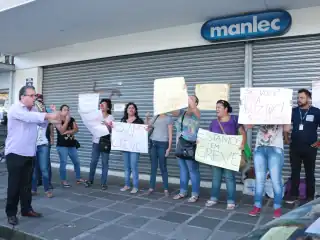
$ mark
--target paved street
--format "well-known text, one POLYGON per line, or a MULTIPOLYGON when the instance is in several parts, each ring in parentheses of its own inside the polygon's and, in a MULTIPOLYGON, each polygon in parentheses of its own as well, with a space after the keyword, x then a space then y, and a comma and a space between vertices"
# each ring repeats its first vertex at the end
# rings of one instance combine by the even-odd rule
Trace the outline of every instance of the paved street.
MULTIPOLYGON (((39 196, 34 197, 33 206, 35 210, 43 213, 44 217, 40 219, 32 219, 20 218, 20 224, 16 229, 50 240, 68 240, 72 239, 99 240, 150 240, 205 240, 216 239, 233 240, 252 230, 260 224, 264 224, 272 219, 272 204, 270 200, 265 202, 263 214, 258 218, 254 218, 247 215, 252 206, 252 197, 238 195, 239 206, 233 211, 226 211, 225 192, 222 193, 222 203, 212 208, 205 208, 204 204, 209 195, 207 189, 202 189, 200 201, 194 204, 187 203, 187 201, 175 201, 159 192, 150 196, 146 195, 147 185, 144 181, 141 184, 143 188, 139 194, 133 196, 128 193, 119 192, 122 182, 121 178, 109 177, 109 187, 107 191, 101 191, 98 185, 85 189, 83 185, 74 186, 69 189, 63 189, 55 183, 54 198, 48 199, 44 197, 42 188, 39 196)), ((0 189, 1 207, 4 209, 6 189, 6 174, 3 169, 0 178, 0 189)), ((7 226, 4 210, 0 212, 1 225, 7 226)), ((178 186, 173 186, 172 194, 177 193, 178 186)), ((73 179, 73 174, 69 174, 69 179, 73 179)), ((1 163, 1 169, 5 166, 1 163)))

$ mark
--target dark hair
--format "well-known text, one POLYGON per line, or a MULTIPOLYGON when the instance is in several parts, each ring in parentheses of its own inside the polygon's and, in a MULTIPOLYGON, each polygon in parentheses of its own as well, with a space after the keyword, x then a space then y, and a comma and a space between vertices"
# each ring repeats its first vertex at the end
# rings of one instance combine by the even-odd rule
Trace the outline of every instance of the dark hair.
POLYGON ((19 100, 21 100, 21 97, 26 95, 26 93, 27 89, 31 89, 35 91, 35 90, 34 86, 24 86, 20 89, 19 94, 19 100))
POLYGON ((69 109, 71 108, 67 105, 65 104, 63 104, 62 106, 61 104, 60 110, 61 112, 63 108, 66 107, 69 109))
POLYGON ((197 106, 199 104, 199 100, 197 96, 195 95, 191 95, 195 97, 195 102, 197 106))
POLYGON ((107 109, 107 113, 111 115, 112 111, 111 113, 112 105, 112 103, 110 99, 106 98, 102 98, 104 99, 101 99, 100 104, 105 103, 106 103, 106 104, 109 109, 108 111, 107 109))
POLYGON ((128 115, 127 111, 129 106, 131 105, 134 106, 135 110, 136 110, 135 113, 135 117, 138 118, 139 118, 137 105, 135 103, 131 102, 130 102, 126 104, 124 111, 124 115, 123 119, 126 120, 128 119, 128 115))
POLYGON ((227 108, 227 112, 230 113, 232 113, 232 108, 229 102, 224 100, 218 100, 216 104, 220 104, 223 105, 224 108, 227 108))
POLYGON ((304 88, 302 90, 301 88, 298 92, 298 94, 303 93, 305 93, 307 97, 309 97, 311 100, 312 95, 310 91, 304 88))

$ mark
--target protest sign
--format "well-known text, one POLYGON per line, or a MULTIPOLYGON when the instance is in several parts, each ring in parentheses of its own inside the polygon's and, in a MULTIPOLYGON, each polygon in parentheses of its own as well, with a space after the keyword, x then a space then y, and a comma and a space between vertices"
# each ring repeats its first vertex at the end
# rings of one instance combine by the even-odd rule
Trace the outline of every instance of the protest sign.
POLYGON ((219 100, 224 100, 228 101, 229 97, 230 84, 197 84, 195 88, 195 93, 199 100, 199 103, 198 108, 201 110, 216 110, 216 102, 219 100))
POLYGON ((182 77, 177 77, 173 78, 156 79, 154 82, 154 116, 159 115, 157 114, 166 113, 188 107, 188 95, 185 83, 185 79, 182 77))
POLYGON ((320 108, 320 79, 312 81, 312 105, 315 107, 320 108))
POLYGON ((79 113, 81 118, 84 124, 90 132, 94 137, 99 138, 101 137, 109 134, 109 131, 103 120, 103 116, 101 111, 96 109, 96 110, 89 112, 84 112, 86 113, 80 112, 79 113))
POLYGON ((78 99, 78 111, 83 113, 88 112, 94 111, 98 109, 99 105, 99 93, 88 93, 84 94, 79 94, 78 99))
POLYGON ((195 160, 202 163, 227 169, 235 171, 239 171, 240 164, 241 158, 241 152, 240 148, 242 141, 242 135, 229 135, 213 133, 209 131, 200 128, 198 132, 197 139, 198 142, 196 150, 195 160))
POLYGON ((112 139, 111 149, 114 150, 126 151, 131 152, 144 153, 148 153, 148 131, 146 131, 147 125, 137 124, 126 123, 118 122, 114 122, 113 125, 114 125, 112 131, 112 136, 111 141, 112 139))
POLYGON ((240 97, 239 123, 244 124, 270 125, 277 124, 291 124, 292 102, 292 95, 293 93, 292 89, 280 88, 241 88, 240 97))

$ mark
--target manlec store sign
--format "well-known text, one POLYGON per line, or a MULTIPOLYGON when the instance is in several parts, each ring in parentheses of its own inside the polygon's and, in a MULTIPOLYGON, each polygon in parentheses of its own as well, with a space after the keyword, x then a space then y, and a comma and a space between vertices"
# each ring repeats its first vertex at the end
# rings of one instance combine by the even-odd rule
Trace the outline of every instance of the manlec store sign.
POLYGON ((273 11, 261 12, 235 16, 212 19, 204 23, 201 29, 201 35, 205 40, 213 42, 218 41, 248 40, 250 39, 271 37, 283 35, 288 32, 290 28, 292 23, 292 19, 290 14, 286 11, 280 10, 275 10, 273 11))

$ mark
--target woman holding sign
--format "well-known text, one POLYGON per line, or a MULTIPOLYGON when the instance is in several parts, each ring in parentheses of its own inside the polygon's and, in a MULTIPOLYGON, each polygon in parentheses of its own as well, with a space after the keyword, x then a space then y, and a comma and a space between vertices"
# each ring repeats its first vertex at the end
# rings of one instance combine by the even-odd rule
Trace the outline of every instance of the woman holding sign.
POLYGON ((199 101, 196 96, 189 96, 188 101, 188 108, 185 110, 173 111, 171 115, 179 117, 175 123, 175 126, 177 130, 177 140, 176 155, 179 162, 180 172, 180 193, 174 196, 174 200, 182 199, 187 196, 189 177, 190 175, 192 186, 192 195, 187 202, 193 203, 197 201, 199 197, 200 185, 200 177, 199 164, 194 158, 197 135, 200 125, 200 112, 197 106, 199 101))
MULTIPOLYGON (((260 125, 259 128, 256 139, 256 142, 254 154, 254 164, 256 180, 255 183, 255 189, 254 206, 253 210, 248 214, 251 216, 258 216, 261 211, 264 192, 264 188, 267 174, 268 169, 270 174, 274 193, 274 218, 277 218, 281 216, 281 207, 283 194, 282 171, 283 166, 284 162, 284 140, 283 142, 284 132, 290 132, 290 125, 260 125)), ((248 128, 252 128, 252 125, 249 125, 248 128)))
MULTIPOLYGON (((140 155, 140 153, 135 152, 123 151, 123 156, 125 172, 125 186, 120 190, 123 191, 128 191, 130 188, 130 178, 131 172, 132 170, 133 186, 133 187, 131 191, 132 194, 136 194, 138 191, 139 180, 138 163, 140 155)), ((136 124, 144 124, 144 121, 139 117, 138 113, 138 109, 135 103, 131 102, 129 102, 126 106, 124 111, 124 115, 120 122, 122 122, 136 124)))
MULTIPOLYGON (((219 100, 216 105, 217 119, 212 121, 209 127, 209 131, 220 134, 235 135, 239 132, 242 136, 242 142, 240 148, 243 150, 246 143, 246 134, 245 130, 242 126, 238 124, 238 116, 230 115, 232 112, 232 108, 228 102, 223 100, 219 100)), ((225 180, 227 189, 227 210, 234 210, 235 206, 236 185, 235 172, 231 170, 219 167, 213 166, 212 169, 213 174, 212 183, 211 198, 206 202, 206 206, 209 207, 217 204, 220 192, 222 176, 224 175, 225 180)))

